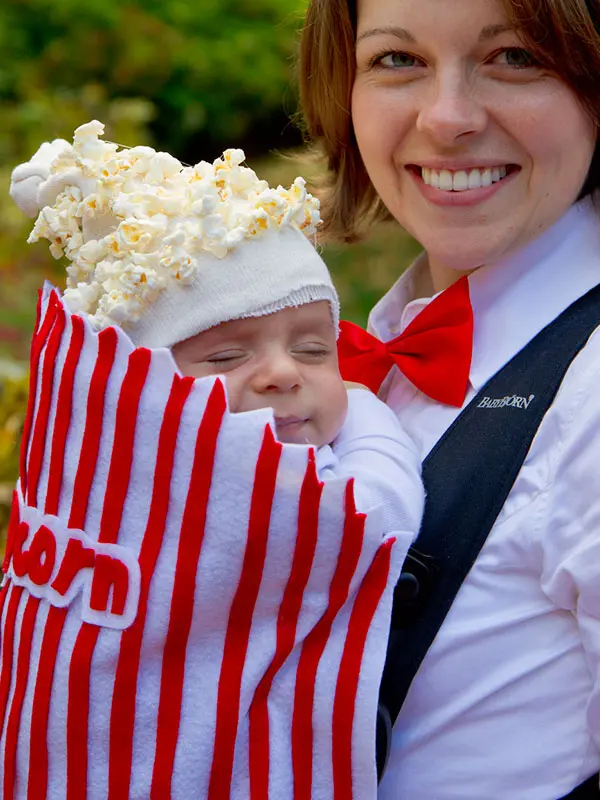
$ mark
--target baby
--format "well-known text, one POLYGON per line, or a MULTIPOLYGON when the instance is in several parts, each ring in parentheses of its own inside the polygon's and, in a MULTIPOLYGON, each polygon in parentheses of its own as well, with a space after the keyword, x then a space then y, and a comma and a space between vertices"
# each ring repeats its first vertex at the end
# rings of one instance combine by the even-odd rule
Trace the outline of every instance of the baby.
POLYGON ((66 785, 74 796, 246 798, 251 795, 328 800, 339 793, 360 800, 376 795, 375 718, 394 588, 404 556, 419 527, 423 503, 419 456, 391 411, 369 391, 345 386, 339 374, 336 347, 340 304, 328 270, 311 242, 319 223, 318 205, 298 178, 289 189, 272 189, 243 164, 242 151, 228 150, 221 159, 186 168, 170 156, 145 148, 120 149, 97 138, 104 128, 96 121, 77 129, 73 145, 60 141, 44 145, 32 160, 14 170, 10 193, 24 211, 38 216, 30 239, 47 238, 55 255, 68 257, 66 292, 45 288, 32 347, 32 392, 6 558, 0 687, 0 723, 6 715, 1 764, 5 795, 64 798, 66 785))
POLYGON ((244 164, 241 150, 227 150, 221 159, 186 168, 168 154, 141 147, 118 150, 117 146, 100 140, 104 127, 96 120, 76 130, 73 147, 63 140, 44 144, 32 159, 13 171, 10 195, 32 217, 42 208, 29 241, 47 238, 56 257, 65 254, 70 261, 65 300, 74 311, 83 311, 97 328, 118 323, 137 346, 170 348, 181 373, 192 376, 225 375, 230 410, 234 413, 272 407, 275 427, 280 442, 316 445, 318 473, 353 478, 359 507, 383 506, 386 530, 418 530, 423 500, 418 453, 390 409, 370 392, 352 384, 345 385, 339 373, 336 345, 340 303, 326 265, 311 242, 320 224, 318 201, 306 192, 304 179, 298 177, 289 189, 271 188, 244 164))

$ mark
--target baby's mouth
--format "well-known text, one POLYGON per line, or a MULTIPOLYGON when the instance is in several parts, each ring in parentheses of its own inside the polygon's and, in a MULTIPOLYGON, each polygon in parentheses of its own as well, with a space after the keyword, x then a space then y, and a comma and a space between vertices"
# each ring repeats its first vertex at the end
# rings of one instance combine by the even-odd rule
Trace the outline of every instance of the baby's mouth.
POLYGON ((308 422, 308 418, 302 417, 291 416, 287 417, 279 417, 275 416, 275 422, 277 429, 284 429, 302 425, 308 422))
POLYGON ((275 428, 278 439, 283 443, 303 444, 304 445, 310 444, 309 432, 305 425, 310 421, 310 418, 297 416, 281 417, 275 416, 275 428))

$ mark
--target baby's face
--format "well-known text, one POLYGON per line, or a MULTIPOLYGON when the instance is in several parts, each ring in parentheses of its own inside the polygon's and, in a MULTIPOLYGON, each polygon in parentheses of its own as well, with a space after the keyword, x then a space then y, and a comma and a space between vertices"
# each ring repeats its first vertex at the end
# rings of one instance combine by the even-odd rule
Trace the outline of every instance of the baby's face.
POLYGON ((331 443, 342 426, 347 410, 347 392, 338 370, 336 334, 328 302, 324 300, 292 308, 288 308, 266 316, 229 321, 175 345, 172 353, 182 374, 197 377, 225 374, 230 409, 234 412, 248 411, 266 407, 273 407, 278 438, 281 442, 320 445, 331 443))

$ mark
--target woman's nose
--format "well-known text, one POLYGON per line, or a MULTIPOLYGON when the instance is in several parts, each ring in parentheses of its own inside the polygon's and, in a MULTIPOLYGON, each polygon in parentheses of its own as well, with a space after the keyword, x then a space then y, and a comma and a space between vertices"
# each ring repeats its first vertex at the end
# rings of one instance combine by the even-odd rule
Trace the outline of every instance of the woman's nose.
POLYGON ((299 387, 301 382, 301 378, 297 363, 292 356, 287 353, 281 353, 273 354, 264 360, 257 371, 255 378, 255 387, 258 392, 287 392, 292 391, 299 387))
POLYGON ((428 135, 439 144, 446 146, 454 146, 461 137, 482 132, 487 124, 487 111, 477 94, 475 87, 465 76, 441 76, 430 88, 432 92, 424 97, 417 119, 417 129, 428 135))

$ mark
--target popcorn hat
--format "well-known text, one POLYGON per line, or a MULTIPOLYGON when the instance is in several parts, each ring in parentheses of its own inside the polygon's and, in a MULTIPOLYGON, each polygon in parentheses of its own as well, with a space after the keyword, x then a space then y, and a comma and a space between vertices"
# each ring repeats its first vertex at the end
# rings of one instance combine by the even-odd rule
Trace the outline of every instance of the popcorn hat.
POLYGON ((10 193, 18 206, 31 217, 39 213, 28 242, 47 238, 54 258, 68 258, 66 301, 73 311, 85 313, 96 330, 115 324, 121 326, 137 346, 169 347, 221 323, 235 319, 260 316, 318 300, 328 300, 336 330, 339 319, 339 300, 326 266, 308 237, 314 236, 320 223, 319 202, 306 191, 304 178, 297 178, 289 189, 271 187, 244 164, 244 151, 232 148, 212 163, 201 161, 193 167, 185 167, 173 156, 143 146, 127 149, 99 139, 105 128, 99 121, 93 121, 77 128, 72 145, 64 140, 44 143, 30 161, 13 170, 10 193))

